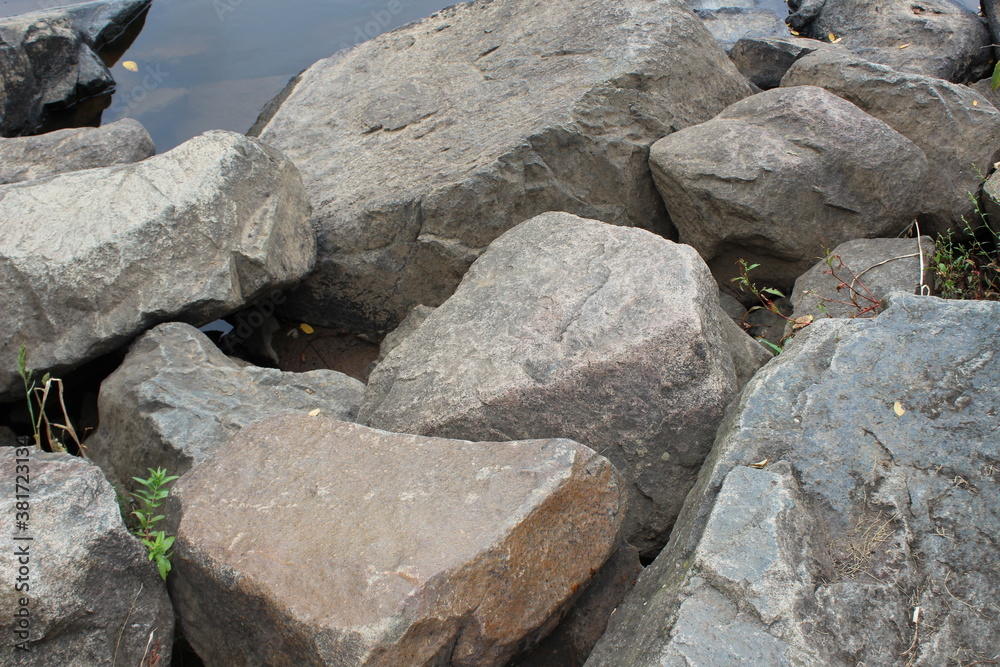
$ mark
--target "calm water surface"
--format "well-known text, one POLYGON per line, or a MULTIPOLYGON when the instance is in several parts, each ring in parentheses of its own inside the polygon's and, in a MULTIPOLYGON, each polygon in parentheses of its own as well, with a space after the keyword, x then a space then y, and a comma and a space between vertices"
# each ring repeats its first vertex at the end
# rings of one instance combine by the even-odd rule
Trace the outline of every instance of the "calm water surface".
MULTIPOLYGON (((160 153, 208 129, 248 130, 263 105, 283 88, 288 79, 317 60, 452 4, 455 0, 154 0, 143 30, 123 60, 136 62, 139 72, 127 71, 120 62, 112 69, 119 86, 111 107, 104 113, 104 123, 131 116, 146 125, 160 153)), ((0 16, 10 16, 73 2, 53 0, 0 0, 0 16)), ((759 4, 784 15, 788 10, 783 0, 759 0, 759 4)), ((978 10, 978 0, 961 0, 960 4, 978 10)))

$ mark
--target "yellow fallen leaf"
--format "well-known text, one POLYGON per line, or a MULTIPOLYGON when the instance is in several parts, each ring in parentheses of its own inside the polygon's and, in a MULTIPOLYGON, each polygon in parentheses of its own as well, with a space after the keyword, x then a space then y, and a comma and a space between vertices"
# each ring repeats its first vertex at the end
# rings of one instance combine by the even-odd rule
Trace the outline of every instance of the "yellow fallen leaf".
POLYGON ((978 106, 978 102, 977 100, 973 100, 972 103, 973 106, 978 106))
POLYGON ((314 333, 314 329, 310 325, 303 323, 299 327, 304 333, 308 334, 312 334, 314 333))
POLYGON ((894 404, 893 408, 897 416, 901 417, 906 411, 898 400, 894 404))
POLYGON ((308 413, 310 417, 314 417, 320 415, 321 411, 320 409, 314 409, 308 413))
POLYGON ((842 38, 841 37, 837 37, 836 39, 831 40, 831 43, 835 44, 841 42, 842 40, 842 38))
POLYGON ((749 467, 757 469, 764 469, 769 462, 769 457, 761 461, 756 463, 750 464, 749 467))
POLYGON ((792 29, 789 29, 789 31, 792 35, 799 36, 802 34, 792 29))
POLYGON ((127 71, 137 72, 139 68, 137 64, 133 61, 125 61, 121 64, 127 71))
POLYGON ((909 47, 911 45, 908 43, 897 46, 900 49, 904 49, 909 47))

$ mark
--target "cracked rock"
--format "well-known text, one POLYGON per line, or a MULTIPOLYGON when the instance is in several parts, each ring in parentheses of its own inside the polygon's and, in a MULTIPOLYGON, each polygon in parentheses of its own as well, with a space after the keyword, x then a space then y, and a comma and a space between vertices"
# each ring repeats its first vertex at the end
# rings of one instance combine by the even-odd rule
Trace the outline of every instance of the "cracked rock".
POLYGON ((611 619, 608 630, 586 664, 590 667, 714 666, 751 664, 847 667, 861 663, 896 667, 993 660, 1000 634, 1000 576, 994 559, 1000 527, 1000 442, 996 409, 1000 402, 1000 303, 944 300, 896 292, 887 310, 874 319, 825 319, 801 331, 783 353, 753 377, 727 419, 667 545, 611 619))
POLYGON ((319 258, 315 272, 291 298, 285 312, 290 319, 372 333, 390 331, 417 305, 437 306, 452 293, 469 266, 495 238, 521 222, 546 211, 561 210, 615 224, 643 227, 669 236, 672 230, 647 168, 648 146, 665 134, 710 119, 729 104, 751 94, 751 88, 682 0, 581 0, 571 3, 538 3, 531 0, 478 0, 455 5, 314 65, 298 76, 262 115, 252 132, 286 153, 302 171, 314 208, 313 221, 319 232, 319 258))
POLYGON ((254 423, 240 432, 226 449, 176 482, 170 504, 180 521, 170 585, 184 635, 206 664, 389 665, 502 665, 517 652, 529 647, 554 627, 578 591, 589 582, 618 547, 624 500, 620 476, 608 460, 569 439, 479 443, 388 433, 319 416, 281 415, 254 423))
POLYGON ((453 296, 427 317, 423 324, 395 347, 371 374, 358 421, 391 431, 475 440, 511 440, 541 437, 569 437, 601 452, 615 464, 628 482, 629 510, 624 535, 644 553, 653 556, 660 548, 710 446, 724 410, 752 373, 770 357, 720 309, 717 287, 702 260, 690 247, 676 244, 642 230, 623 228, 554 211, 529 220, 499 238, 472 267, 453 296))

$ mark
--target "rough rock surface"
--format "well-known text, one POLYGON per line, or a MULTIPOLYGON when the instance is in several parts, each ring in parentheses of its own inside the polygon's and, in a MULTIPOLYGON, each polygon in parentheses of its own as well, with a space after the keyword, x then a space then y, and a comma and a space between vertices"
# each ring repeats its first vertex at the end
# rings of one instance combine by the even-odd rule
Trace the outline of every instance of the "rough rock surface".
POLYGON ((170 586, 185 636, 207 664, 499 665, 551 629, 573 596, 600 569, 617 546, 624 507, 619 475, 608 460, 569 440, 476 443, 388 433, 322 417, 280 415, 248 426, 218 455, 176 482, 172 503, 180 522, 170 586))
POLYGON ((784 37, 751 37, 740 39, 729 51, 730 57, 741 73, 752 83, 763 90, 768 90, 779 86, 782 78, 794 62, 806 54, 819 50, 828 50, 839 53, 846 53, 846 50, 837 45, 811 39, 788 36, 784 37))
POLYGON ((874 320, 824 320, 803 330, 790 347, 753 378, 724 427, 663 553, 640 577, 587 664, 593 667, 671 665, 849 665, 924 666, 996 660, 1000 630, 1000 578, 994 557, 1000 526, 1000 443, 996 407, 1000 402, 1000 304, 894 294, 889 309, 874 320))
POLYGON ((142 544, 128 533, 121 517, 115 491, 98 468, 83 459, 63 454, 40 453, 36 448, 0 447, 0 480, 7 492, 2 498, 2 512, 10 518, 0 540, 4 555, 0 562, 0 605, 5 642, 2 664, 12 666, 58 665, 62 667, 84 667, 145 664, 143 656, 159 655, 161 664, 170 665, 174 617, 165 586, 142 544), (27 639, 16 634, 22 599, 26 601, 29 627, 27 639), (27 529, 15 530, 16 513, 23 511, 27 529), (31 652, 15 650, 14 644, 25 640, 31 652), (28 499, 15 500, 15 483, 22 485, 17 491, 28 499), (28 510, 15 508, 15 502, 27 503, 28 510), (14 590, 17 584, 28 586, 20 591, 14 590))
POLYGON ((12 394, 20 384, 15 365, 19 346, 26 344, 32 366, 59 374, 128 343, 138 333, 165 320, 178 319, 200 325, 234 311, 268 289, 294 282, 308 272, 315 258, 315 238, 308 222, 309 205, 297 169, 277 151, 236 133, 214 131, 195 138, 169 152, 137 163, 71 173, 36 181, 0 186, 0 299, 0 360, 0 396, 12 394))
POLYGON ((934 240, 930 237, 921 237, 919 245, 917 239, 858 239, 844 243, 831 250, 829 260, 823 260, 797 279, 791 297, 794 308, 792 319, 811 316, 816 320, 827 318, 873 317, 882 311, 888 295, 895 290, 919 295, 921 285, 931 285, 931 268, 934 255, 934 240), (924 254, 923 264, 919 256, 921 246, 924 254), (921 266, 926 274, 921 279, 921 266))
POLYGON ((390 352, 394 349, 420 326, 435 309, 424 305, 418 305, 413 308, 400 325, 386 336, 381 343, 377 363, 381 363, 390 352))
POLYGON ((531 653, 513 662, 516 667, 578 667, 584 663, 606 629, 608 621, 614 611, 634 585, 637 578, 643 569, 636 549, 624 542, 600 570, 563 620, 531 653))
POLYGON ((981 198, 982 205, 981 209, 985 216, 985 222, 996 234, 1000 235, 1000 172, 996 171, 984 182, 981 198))
POLYGON ((9 137, 36 133, 45 129, 95 124, 106 104, 100 104, 101 96, 113 91, 115 83, 104 58, 113 62, 113 54, 123 49, 136 36, 132 26, 141 24, 152 0, 105 0, 75 6, 41 11, 0 20, 0 136, 9 137))
POLYGON ((905 136, 924 152, 929 166, 927 178, 920 188, 925 194, 920 217, 922 231, 933 235, 951 228, 963 229, 963 218, 972 221, 975 207, 971 196, 978 192, 983 177, 1000 157, 1000 113, 985 99, 968 86, 953 84, 934 77, 898 72, 889 67, 865 61, 849 55, 817 51, 803 56, 791 66, 782 81, 782 86, 817 85, 851 102, 905 136))
POLYGON ((5 184, 37 179, 68 172, 113 165, 138 162, 155 154, 155 147, 149 134, 139 122, 132 119, 125 119, 99 128, 65 129, 37 136, 0 139, 0 184, 5 184))
POLYGON ((769 358, 718 306, 717 287, 695 251, 640 230, 613 226, 563 213, 547 213, 526 221, 497 240, 472 267, 453 296, 439 307, 372 372, 358 422, 392 431, 475 440, 515 440, 539 437, 569 437, 599 451, 613 461, 628 482, 629 510, 625 537, 649 556, 658 552, 713 440, 724 409, 755 370, 769 358))
MULTIPOLYGON (((823 5, 818 14, 806 29, 809 37, 826 41, 832 33, 840 45, 867 60, 886 65, 900 71, 922 74, 960 83, 981 78, 987 68, 991 55, 989 30, 981 17, 950 0, 922 0, 916 3, 909 0, 827 0, 823 3, 803 3, 810 6, 823 5)), ((793 14, 792 25, 797 25, 793 14)))
POLYGON ((971 84, 970 87, 991 103, 996 108, 1000 108, 1000 92, 992 89, 990 77, 971 84))
POLYGON ((765 91, 731 106, 711 121, 675 133, 655 143, 649 155, 654 177, 682 241, 691 245, 706 259, 722 286, 729 288, 739 258, 761 265, 752 275, 761 284, 785 290, 822 255, 824 249, 854 238, 895 236, 909 224, 918 211, 928 167, 922 150, 883 122, 868 115, 854 105, 818 87, 804 86, 765 91))
POLYGON ((562 210, 616 224, 638 226, 669 235, 670 226, 646 166, 649 144, 670 132, 711 118, 729 104, 750 94, 751 88, 682 0, 581 0, 571 3, 539 3, 532 0, 478 0, 445 8, 426 19, 367 42, 344 55, 320 61, 296 78, 273 117, 266 112, 252 132, 285 152, 299 167, 313 202, 320 249, 316 271, 285 309, 290 319, 369 332, 390 332, 417 303, 435 307, 450 295, 469 266, 493 239, 522 221, 548 210, 562 210))
POLYGON ((171 474, 180 475, 205 461, 248 423, 277 413, 297 411, 307 413, 317 409, 326 415, 342 421, 353 421, 364 392, 364 384, 335 371, 318 370, 307 373, 288 373, 270 368, 246 366, 226 356, 201 331, 183 323, 169 323, 158 326, 135 341, 121 366, 102 383, 99 398, 100 428, 87 442, 89 456, 117 480, 130 481, 133 476, 146 476, 147 468, 165 467, 171 474))
POLYGON ((982 12, 986 18, 993 45, 994 56, 1000 56, 1000 0, 981 0, 980 4, 982 12))

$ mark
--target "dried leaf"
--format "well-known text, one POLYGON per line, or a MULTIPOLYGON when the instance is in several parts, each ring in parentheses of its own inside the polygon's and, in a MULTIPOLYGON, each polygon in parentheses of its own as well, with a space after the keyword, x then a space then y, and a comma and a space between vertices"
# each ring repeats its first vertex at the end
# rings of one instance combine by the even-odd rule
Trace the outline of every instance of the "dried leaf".
POLYGON ((973 100, 972 103, 973 106, 978 106, 978 100, 973 100))
POLYGON ((814 315, 806 315, 795 319, 793 322, 792 330, 796 331, 805 327, 812 323, 814 320, 814 315))
POLYGON ((907 48, 911 45, 910 43, 906 43, 898 46, 899 49, 903 49, 907 48))
POLYGON ((321 411, 322 410, 317 408, 309 412, 309 416, 314 417, 320 415, 321 411))
POLYGON ((757 469, 764 469, 770 461, 769 457, 761 461, 756 463, 750 464, 749 467, 757 469))
POLYGON ((305 334, 313 334, 314 332, 314 328, 309 325, 305 323, 301 323, 299 327, 305 334))
POLYGON ((799 36, 801 35, 801 33, 791 29, 789 29, 789 31, 792 35, 799 36))
POLYGON ((841 37, 837 37, 836 39, 831 40, 831 43, 835 44, 841 42, 842 40, 842 38, 841 37))
POLYGON ((134 72, 138 72, 138 66, 136 62, 132 61, 125 61, 121 64, 126 70, 134 72))
POLYGON ((897 401, 894 404, 893 408, 897 416, 901 417, 906 411, 902 406, 901 402, 897 401))

